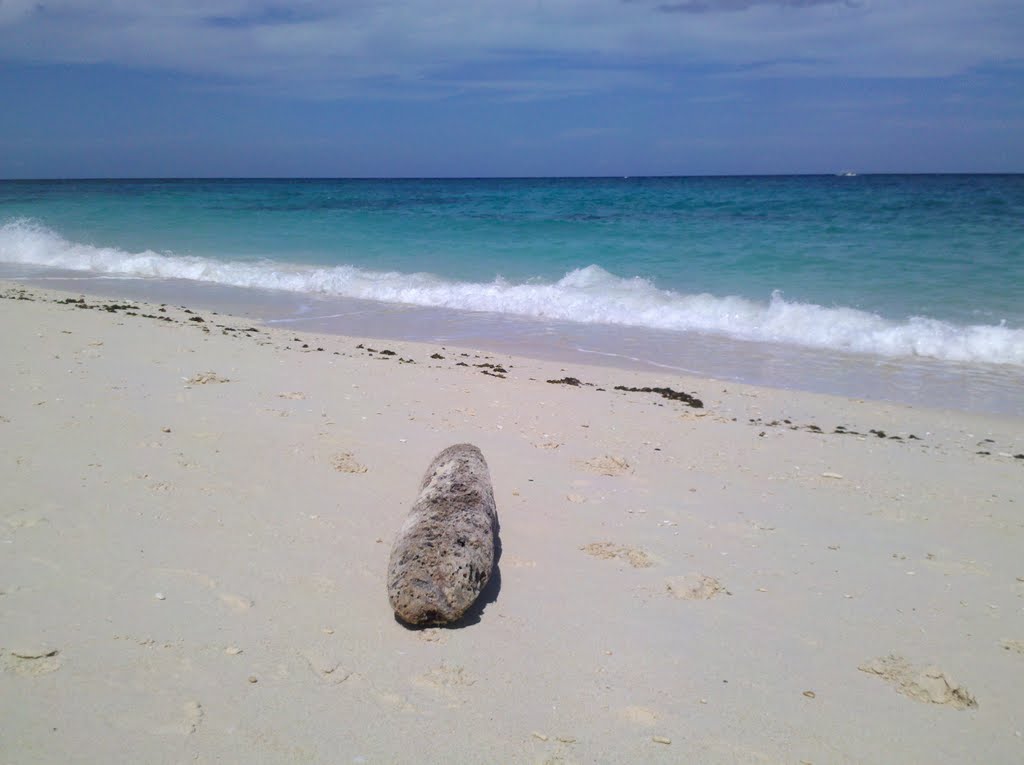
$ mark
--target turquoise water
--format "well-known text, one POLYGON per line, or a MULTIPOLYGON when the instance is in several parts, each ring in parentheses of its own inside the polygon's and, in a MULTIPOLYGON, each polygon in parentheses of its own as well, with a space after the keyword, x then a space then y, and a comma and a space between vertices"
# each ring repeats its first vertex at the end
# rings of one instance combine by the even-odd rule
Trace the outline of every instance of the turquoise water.
POLYGON ((186 280, 328 298, 349 298, 466 312, 467 319, 500 316, 642 332, 668 332, 679 338, 712 338, 786 346, 803 351, 1024 368, 1024 176, 916 176, 447 180, 234 180, 0 181, 0 262, 107 275, 186 280))

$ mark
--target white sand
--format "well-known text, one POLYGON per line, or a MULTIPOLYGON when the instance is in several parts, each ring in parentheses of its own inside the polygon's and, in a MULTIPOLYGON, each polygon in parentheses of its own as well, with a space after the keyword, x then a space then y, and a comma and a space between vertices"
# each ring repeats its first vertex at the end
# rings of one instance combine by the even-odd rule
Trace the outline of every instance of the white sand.
POLYGON ((248 321, 141 305, 136 313, 170 317, 172 322, 54 303, 69 296, 3 285, 0 313, 0 760, 13 763, 202 762, 931 763, 1024 761, 1024 463, 1024 423, 698 380, 475 354, 468 350, 277 331, 240 332, 248 321), (414 631, 395 623, 384 582, 389 549, 431 458, 444 447, 463 440, 479 445, 490 464, 501 524, 499 570, 483 608, 461 628, 414 631), (702 398, 703 411, 653 394, 613 391, 614 386, 670 386, 702 398), (573 387, 544 382, 568 375, 594 385, 573 387), (508 370, 504 380, 483 374, 486 362, 508 370), (833 434, 839 424, 864 435, 833 434))

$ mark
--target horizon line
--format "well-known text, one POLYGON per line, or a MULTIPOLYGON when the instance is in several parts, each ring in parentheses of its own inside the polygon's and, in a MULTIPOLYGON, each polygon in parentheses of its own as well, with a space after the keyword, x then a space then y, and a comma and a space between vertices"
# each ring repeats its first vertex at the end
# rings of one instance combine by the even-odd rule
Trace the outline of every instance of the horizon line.
POLYGON ((120 181, 466 181, 511 180, 533 181, 552 180, 662 180, 692 178, 774 178, 811 177, 870 177, 919 176, 1007 176, 1024 175, 1024 171, 995 171, 859 172, 847 170, 833 173, 822 172, 806 173, 744 173, 600 175, 545 175, 504 176, 500 175, 432 176, 407 176, 367 175, 349 176, 263 175, 155 176, 151 175, 105 176, 74 176, 0 177, 0 182, 120 181))

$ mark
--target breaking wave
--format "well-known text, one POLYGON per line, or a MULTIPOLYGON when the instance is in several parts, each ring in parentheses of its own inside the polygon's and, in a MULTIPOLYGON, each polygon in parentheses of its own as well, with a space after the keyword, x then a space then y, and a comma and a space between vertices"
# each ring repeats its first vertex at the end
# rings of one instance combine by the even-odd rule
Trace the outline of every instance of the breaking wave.
POLYGON ((146 251, 136 253, 72 242, 44 226, 22 219, 0 226, 0 261, 112 275, 187 279, 235 286, 322 294, 469 311, 483 311, 549 319, 720 334, 734 338, 895 357, 914 356, 961 362, 1024 365, 1024 330, 998 325, 957 325, 924 316, 899 322, 853 308, 825 306, 785 300, 778 291, 766 303, 739 297, 680 293, 658 288, 644 278, 620 278, 595 265, 571 271, 554 283, 511 283, 499 277, 488 283, 458 282, 425 273, 376 272, 350 266, 316 267, 269 261, 227 261, 146 251))

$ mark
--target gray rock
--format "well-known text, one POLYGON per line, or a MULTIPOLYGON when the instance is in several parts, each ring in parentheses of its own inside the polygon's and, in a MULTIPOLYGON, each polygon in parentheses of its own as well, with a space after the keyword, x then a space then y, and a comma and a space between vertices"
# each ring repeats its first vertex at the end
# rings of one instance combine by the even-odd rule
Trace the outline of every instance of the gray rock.
POLYGON ((418 496, 392 547, 388 573, 388 596, 396 615, 404 622, 415 625, 451 623, 461 618, 477 599, 489 581, 494 564, 497 515, 487 463, 479 449, 472 444, 457 444, 444 449, 433 461, 424 476, 418 496))

